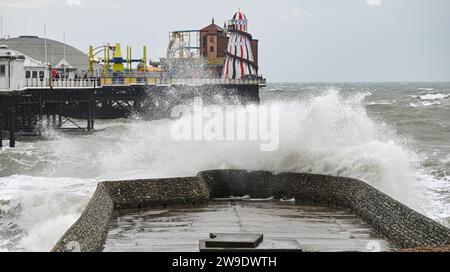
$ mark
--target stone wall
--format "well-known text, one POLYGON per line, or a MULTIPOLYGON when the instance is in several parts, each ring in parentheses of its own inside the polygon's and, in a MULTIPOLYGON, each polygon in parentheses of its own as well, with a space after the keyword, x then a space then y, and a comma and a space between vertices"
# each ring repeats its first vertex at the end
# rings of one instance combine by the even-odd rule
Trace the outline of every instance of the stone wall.
POLYGON ((104 182, 100 183, 91 201, 79 220, 68 230, 55 247, 53 251, 70 251, 66 245, 72 241, 77 241, 82 251, 101 251, 108 229, 108 225, 114 209, 127 209, 157 207, 164 207, 172 205, 194 205, 206 202, 213 198, 249 195, 253 198, 295 198, 298 203, 315 204, 350 208, 356 214, 399 248, 436 247, 450 245, 450 230, 434 221, 424 216, 359 180, 341 177, 295 173, 285 173, 275 174, 264 171, 249 172, 241 170, 214 170, 201 172, 195 177, 168 179, 131 181, 104 182))
POLYGON ((114 204, 114 209, 135 209, 151 207, 163 207, 173 205, 195 205, 209 200, 209 191, 206 185, 198 179, 194 177, 188 177, 184 178, 175 178, 169 179, 147 180, 126 181, 108 182, 104 182, 110 196, 114 204))
POLYGON ((53 251, 60 252, 75 251, 80 250, 84 252, 98 252, 102 251, 114 210, 123 209, 148 208, 155 207, 163 207, 171 205, 195 205, 209 201, 209 192, 207 187, 196 178, 192 177, 184 178, 127 181, 103 182, 99 184, 91 200, 88 204, 85 210, 79 219, 63 236, 53 249, 53 251))
POLYGON ((198 173, 198 177, 209 186, 212 198, 226 197, 231 195, 240 196, 248 194, 255 198, 266 198, 270 197, 281 198, 295 198, 298 203, 309 203, 350 208, 356 214, 389 240, 400 248, 429 247, 436 247, 450 245, 450 230, 447 228, 411 209, 362 181, 348 178, 309 174, 293 173, 272 174, 271 172, 250 172, 235 170, 216 170, 198 173))
POLYGON ((61 252, 79 251, 88 252, 96 252, 101 251, 106 237, 109 225, 114 209, 113 202, 104 183, 100 183, 82 215, 74 224, 63 236, 55 246, 52 251, 61 252))

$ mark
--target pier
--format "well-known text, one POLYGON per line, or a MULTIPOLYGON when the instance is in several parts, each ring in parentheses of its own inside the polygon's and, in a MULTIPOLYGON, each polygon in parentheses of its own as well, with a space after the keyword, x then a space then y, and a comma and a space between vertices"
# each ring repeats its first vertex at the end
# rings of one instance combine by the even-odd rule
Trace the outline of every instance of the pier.
POLYGON ((115 80, 115 84, 108 84, 101 78, 88 78, 90 79, 67 80, 63 79, 42 81, 38 80, 26 80, 23 88, 19 90, 0 92, 0 131, 9 132, 10 146, 14 148, 17 132, 27 135, 39 135, 43 125, 57 129, 78 129, 84 131, 90 131, 94 129, 95 119, 125 118, 136 112, 149 119, 168 118, 172 106, 186 103, 191 99, 200 96, 208 103, 235 103, 237 98, 242 104, 253 103, 259 103, 259 88, 265 85, 265 81, 257 79, 186 79, 172 78, 156 79, 150 84, 128 84, 124 81, 115 80), (86 120, 86 125, 80 125, 78 120, 86 120), (220 97, 221 101, 214 101, 215 97, 220 97))
MULTIPOLYGON (((94 98, 95 90, 101 88, 95 85, 95 81, 79 81, 54 81, 49 84, 41 81, 39 86, 27 83, 25 88, 19 90, 7 92, 0 92, 0 131, 9 131, 10 147, 15 147, 16 137, 16 132, 20 132, 26 135, 35 135, 39 134, 42 127, 40 127, 46 119, 46 125, 55 128, 63 128, 63 117, 67 116, 66 114, 72 111, 74 107, 78 109, 75 111, 87 121, 85 128, 77 125, 76 129, 84 129, 88 131, 94 128, 94 98)), ((1 140, 0 146, 4 145, 1 140)))
POLYGON ((8 131, 9 135, 10 147, 15 147, 16 134, 17 124, 16 125, 17 118, 16 114, 18 109, 20 105, 26 101, 27 97, 23 95, 15 93, 0 93, 0 148, 3 147, 3 131, 8 131))
POLYGON ((136 114, 143 118, 151 120, 170 117, 171 110, 175 105, 188 104, 196 97, 201 97, 206 104, 242 104, 259 103, 259 88, 266 86, 266 80, 258 72, 258 40, 249 35, 245 16, 240 10, 223 28, 215 24, 213 19, 211 24, 199 30, 171 32, 166 56, 156 61, 149 60, 147 56, 147 46, 143 45, 142 58, 133 58, 131 45, 126 47, 126 56, 122 55, 123 46, 119 43, 106 43, 96 46, 90 45, 87 54, 65 43, 35 36, 21 36, 14 38, 1 40, 0 49, 0 132, 0 137, 3 138, 3 132, 8 133, 10 146, 15 147, 17 133, 24 135, 39 135, 44 128, 63 129, 75 129, 83 131, 90 131, 94 129, 95 119, 126 118, 136 114), (241 48, 247 48, 245 56, 242 52, 231 52, 229 44, 233 40, 241 40, 241 48), (52 48, 52 58, 49 59, 48 47, 52 48), (208 39, 210 46, 205 46, 208 39))

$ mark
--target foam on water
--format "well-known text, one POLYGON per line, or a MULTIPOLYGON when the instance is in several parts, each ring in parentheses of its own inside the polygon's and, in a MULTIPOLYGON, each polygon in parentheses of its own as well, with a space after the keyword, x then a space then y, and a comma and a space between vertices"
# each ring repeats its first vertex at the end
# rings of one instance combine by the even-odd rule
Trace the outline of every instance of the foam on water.
POLYGON ((450 96, 446 94, 436 93, 432 93, 434 94, 429 94, 420 96, 419 98, 422 100, 437 100, 444 99, 449 97, 450 96))
POLYGON ((96 183, 92 180, 88 180, 61 178, 44 178, 25 176, 0 177, 1 198, 0 213, 1 217, 0 226, 0 245, 3 249, 35 251, 47 251, 51 249, 59 237, 73 224, 84 208, 95 187, 96 183))
POLYGON ((413 107, 424 107, 437 106, 442 105, 442 102, 440 101, 423 101, 415 103, 410 103, 410 106, 413 107))
MULTIPOLYGON (((418 156, 407 148, 407 141, 397 136, 388 125, 367 115, 364 99, 371 93, 358 93, 344 96, 338 90, 330 90, 320 95, 287 102, 272 100, 266 103, 280 105, 280 146, 276 152, 261 152, 258 143, 243 141, 218 142, 200 141, 178 142, 172 140, 170 133, 174 120, 145 121, 139 120, 116 120, 97 125, 102 129, 90 135, 65 135, 58 132, 47 132, 48 140, 34 143, 20 143, 16 150, 8 149, 1 151, 1 156, 8 156, 12 159, 9 168, 17 167, 15 175, 0 178, 0 249, 34 251, 49 250, 81 213, 93 192, 98 181, 111 180, 193 175, 202 170, 222 168, 232 168, 281 172, 285 171, 318 173, 359 178, 421 211, 428 212, 435 203, 428 201, 430 195, 424 194, 420 183, 415 182, 418 178, 416 168, 419 160, 418 156)), ((436 212, 432 216, 450 215, 450 211, 443 209, 436 212)))
POLYGON ((423 107, 440 106, 445 105, 443 106, 449 105, 450 101, 450 99, 449 101, 450 96, 449 94, 433 92, 432 93, 428 93, 417 96, 415 95, 411 95, 410 98, 412 98, 414 102, 410 102, 409 105, 411 107, 423 107))

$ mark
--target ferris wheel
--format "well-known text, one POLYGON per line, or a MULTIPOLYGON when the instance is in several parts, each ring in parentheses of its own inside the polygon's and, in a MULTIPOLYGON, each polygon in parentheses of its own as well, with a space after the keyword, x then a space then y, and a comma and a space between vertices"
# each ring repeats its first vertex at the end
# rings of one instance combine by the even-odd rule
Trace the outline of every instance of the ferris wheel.
POLYGON ((167 59, 181 59, 198 58, 200 54, 199 35, 199 31, 193 30, 188 30, 186 31, 176 31, 170 33, 169 42, 167 50, 167 59))

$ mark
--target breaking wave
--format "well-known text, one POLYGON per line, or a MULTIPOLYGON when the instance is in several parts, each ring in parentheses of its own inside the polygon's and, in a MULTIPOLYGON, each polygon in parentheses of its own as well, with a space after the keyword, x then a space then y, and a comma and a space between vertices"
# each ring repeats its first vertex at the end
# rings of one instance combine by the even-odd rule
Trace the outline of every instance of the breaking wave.
POLYGON ((439 93, 433 92, 434 93, 429 93, 418 96, 411 96, 414 101, 414 102, 409 103, 410 107, 416 107, 414 108, 420 107, 424 107, 448 105, 450 104, 450 95, 448 94, 439 93))
POLYGON ((419 96, 419 99, 422 100, 437 100, 444 99, 449 97, 449 95, 445 94, 438 93, 434 94, 430 94, 419 96))
POLYGON ((14 157, 14 152, 21 152, 21 164, 11 159, 8 168, 17 170, 15 175, 0 178, 0 248, 9 250, 41 251, 50 249, 81 213, 93 192, 98 181, 109 180, 194 175, 203 169, 232 168, 256 170, 306 172, 345 176, 361 179, 394 197, 413 206, 419 207, 415 181, 417 175, 414 169, 418 159, 416 154, 407 148, 407 141, 398 137, 390 126, 367 115, 364 100, 369 93, 359 93, 351 95, 342 95, 338 90, 329 90, 321 95, 288 102, 271 100, 267 104, 280 106, 280 148, 274 152, 261 152, 258 144, 251 142, 215 142, 201 141, 177 142, 171 139, 170 133, 174 120, 145 121, 139 120, 117 120, 97 123, 99 131, 91 135, 65 135, 55 131, 48 135, 48 140, 29 144, 19 142, 17 150, 5 150, 3 155, 14 157))

